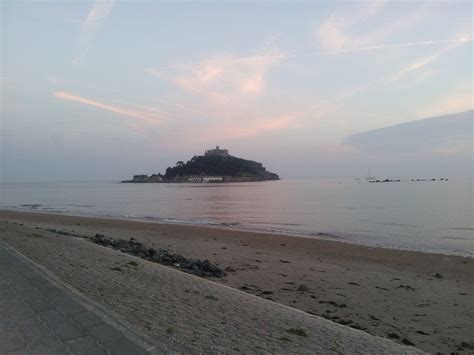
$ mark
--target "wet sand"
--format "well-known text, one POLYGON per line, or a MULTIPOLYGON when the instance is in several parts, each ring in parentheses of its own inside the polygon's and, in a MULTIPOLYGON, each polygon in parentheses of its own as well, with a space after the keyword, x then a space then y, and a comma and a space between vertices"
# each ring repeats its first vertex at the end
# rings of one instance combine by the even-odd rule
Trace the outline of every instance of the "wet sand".
MULTIPOLYGON (((422 350, 434 353, 472 353, 474 349, 472 337, 474 330, 474 258, 374 248, 316 239, 231 230, 224 228, 152 223, 6 211, 0 211, 2 233, 0 238, 73 284, 81 291, 100 302, 108 303, 120 313, 127 314, 126 305, 138 310, 131 297, 126 303, 110 289, 96 281, 93 288, 72 270, 81 270, 84 275, 95 271, 101 255, 114 255, 121 258, 129 257, 74 237, 46 231, 50 229, 86 237, 100 233, 108 237, 127 239, 131 237, 156 249, 164 248, 189 258, 207 259, 227 270, 227 276, 221 279, 212 277, 212 281, 306 312, 308 316, 315 315, 402 344, 413 345, 422 350), (80 260, 73 252, 75 248, 88 249, 88 253, 80 260)), ((167 319, 176 319, 176 325, 159 325, 150 321, 150 332, 158 331, 169 332, 172 339, 181 344, 188 342, 204 349, 202 340, 191 341, 191 330, 182 331, 180 312, 176 311, 176 315, 168 314, 167 319)), ((141 261, 139 267, 131 267, 111 257, 108 262, 118 263, 119 271, 112 271, 110 265, 104 266, 103 273, 135 279, 138 272, 147 275, 149 262, 141 261)), ((281 333, 276 339, 288 337, 288 349, 303 352, 307 349, 306 338, 281 333)), ((278 340, 265 351, 280 351, 286 340, 278 340)))

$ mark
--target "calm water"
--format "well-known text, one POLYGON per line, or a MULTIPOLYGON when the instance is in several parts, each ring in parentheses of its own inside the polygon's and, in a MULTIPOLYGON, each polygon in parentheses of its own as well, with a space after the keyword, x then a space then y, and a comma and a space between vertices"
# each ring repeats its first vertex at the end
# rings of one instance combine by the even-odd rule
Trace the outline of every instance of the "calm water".
POLYGON ((30 210, 75 214, 203 224, 230 224, 238 228, 296 232, 311 237, 323 237, 368 245, 474 256, 473 190, 471 182, 462 180, 427 182, 408 182, 372 184, 344 179, 313 179, 309 180, 288 180, 253 183, 215 184, 124 184, 109 182, 23 183, 6 183, 0 186, 0 206, 30 210))

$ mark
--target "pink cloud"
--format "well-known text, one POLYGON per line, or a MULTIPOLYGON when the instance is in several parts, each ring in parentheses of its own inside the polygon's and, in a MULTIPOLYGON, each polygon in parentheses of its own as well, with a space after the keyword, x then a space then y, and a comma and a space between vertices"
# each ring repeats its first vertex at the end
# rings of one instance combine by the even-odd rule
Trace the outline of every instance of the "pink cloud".
POLYGON ((161 119, 154 113, 150 113, 149 110, 133 109, 125 107, 117 106, 101 102, 66 92, 60 91, 54 93, 55 97, 62 100, 71 101, 95 107, 99 109, 115 113, 122 116, 135 118, 143 121, 149 124, 157 124, 161 122, 161 119))
POLYGON ((146 71, 152 75, 170 82, 185 91, 205 97, 213 104, 222 105, 245 99, 251 99, 265 93, 267 76, 272 67, 276 65, 283 56, 278 49, 267 49, 258 54, 253 56, 239 57, 228 55, 215 55, 198 62, 185 64, 175 65, 165 70, 158 68, 151 68, 146 71))

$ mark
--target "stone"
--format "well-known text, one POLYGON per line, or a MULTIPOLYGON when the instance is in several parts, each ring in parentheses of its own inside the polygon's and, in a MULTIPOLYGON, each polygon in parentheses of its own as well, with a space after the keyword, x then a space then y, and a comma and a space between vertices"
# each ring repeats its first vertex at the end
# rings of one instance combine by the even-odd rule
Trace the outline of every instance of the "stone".
POLYGON ((31 319, 27 322, 18 323, 16 328, 18 332, 19 332, 23 335, 24 339, 28 339, 35 336, 41 335, 45 335, 50 333, 50 329, 46 327, 43 323, 36 319, 31 319))
POLYGON ((58 310, 67 315, 77 313, 83 312, 86 310, 83 306, 76 302, 71 300, 63 300, 56 303, 58 310))
POLYGON ((31 353, 35 354, 39 353, 41 354, 66 353, 67 349, 66 345, 61 342, 56 336, 50 335, 41 335, 33 338, 29 343, 29 348, 31 349, 31 353))
MULTIPOLYGON (((202 261, 198 259, 187 259, 183 256, 178 254, 173 254, 165 249, 156 250, 152 248, 146 248, 144 244, 138 242, 133 238, 126 240, 109 238, 97 233, 91 240, 93 242, 100 245, 109 246, 122 252, 142 258, 142 259, 175 267, 185 269, 194 275, 208 277, 221 277, 225 276, 225 272, 217 266, 213 264, 208 260, 202 261)), ((119 267, 116 267, 111 269, 119 271, 119 267)))
POLYGON ((94 354, 100 355, 101 354, 107 354, 104 349, 99 346, 95 340, 91 337, 83 337, 85 338, 73 339, 65 342, 68 344, 69 348, 73 354, 77 354, 77 355, 81 354, 85 355, 94 354))
POLYGON ((122 338, 115 341, 108 343, 106 343, 106 346, 110 349, 112 354, 117 355, 127 355, 131 354, 136 355, 144 355, 149 353, 142 348, 125 338, 122 338))
POLYGON ((43 299, 35 299, 28 303, 29 308, 33 311, 36 312, 41 312, 51 310, 55 310, 56 308, 49 300, 43 299))
POLYGON ((86 334, 84 330, 70 321, 66 323, 57 323, 50 326, 50 327, 55 334, 62 340, 68 340, 80 338, 81 338, 87 335, 86 334))
POLYGON ((9 352, 16 351, 23 349, 26 345, 19 333, 14 332, 10 332, 8 333, 3 333, 0 338, 0 353, 5 353, 9 352))
POLYGON ((122 338, 123 336, 118 330, 113 327, 109 325, 104 323, 105 324, 101 324, 91 327, 89 330, 90 334, 101 343, 110 342, 122 338))
POLYGON ((85 328, 103 323, 103 320, 99 317, 93 313, 89 311, 83 311, 85 312, 71 314, 71 318, 76 322, 85 328))
POLYGON ((46 311, 38 313, 39 316, 41 320, 45 322, 47 325, 57 323, 63 323, 67 321, 67 319, 65 315, 56 310, 52 310, 50 311, 46 311))
POLYGON ((306 285, 302 284, 297 288, 297 291, 304 292, 309 290, 309 289, 306 285))

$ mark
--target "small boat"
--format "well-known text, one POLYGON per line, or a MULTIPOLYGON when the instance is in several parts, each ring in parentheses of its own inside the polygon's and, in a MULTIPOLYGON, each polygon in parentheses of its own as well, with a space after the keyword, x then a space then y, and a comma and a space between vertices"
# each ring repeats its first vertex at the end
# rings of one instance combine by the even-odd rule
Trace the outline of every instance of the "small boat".
POLYGON ((371 173, 370 169, 369 167, 367 175, 365 179, 368 181, 372 180, 376 180, 376 177, 372 176, 371 173))

